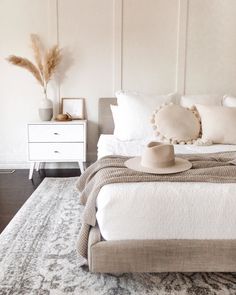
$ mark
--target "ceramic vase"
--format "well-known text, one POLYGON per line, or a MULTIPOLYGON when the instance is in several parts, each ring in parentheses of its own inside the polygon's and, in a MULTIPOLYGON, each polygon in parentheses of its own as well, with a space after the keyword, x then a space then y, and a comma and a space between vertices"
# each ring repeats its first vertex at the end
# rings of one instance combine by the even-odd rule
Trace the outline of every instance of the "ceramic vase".
POLYGON ((53 115, 53 104, 51 100, 46 97, 45 98, 41 100, 39 108, 39 116, 42 121, 50 121, 52 119, 53 115))

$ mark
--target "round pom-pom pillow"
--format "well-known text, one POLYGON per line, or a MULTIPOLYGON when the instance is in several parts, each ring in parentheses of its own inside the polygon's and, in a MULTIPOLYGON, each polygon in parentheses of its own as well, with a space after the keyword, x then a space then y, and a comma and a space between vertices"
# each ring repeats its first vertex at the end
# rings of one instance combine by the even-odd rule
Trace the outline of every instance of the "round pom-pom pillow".
POLYGON ((174 144, 193 144, 199 137, 201 130, 201 125, 199 116, 195 108, 190 109, 171 103, 170 104, 161 106, 154 112, 152 117, 151 122, 155 131, 155 135, 160 138, 160 140, 168 142, 174 144))

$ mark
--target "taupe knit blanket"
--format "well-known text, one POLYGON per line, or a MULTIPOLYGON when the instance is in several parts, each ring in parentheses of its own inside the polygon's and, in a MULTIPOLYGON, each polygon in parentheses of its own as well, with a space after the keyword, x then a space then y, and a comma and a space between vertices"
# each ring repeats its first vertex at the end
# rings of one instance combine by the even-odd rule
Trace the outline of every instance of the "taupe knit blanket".
POLYGON ((201 182, 224 183, 236 183, 236 152, 225 152, 223 153, 188 155, 177 155, 180 157, 187 159, 192 162, 192 169, 178 173, 166 175, 160 175, 143 173, 134 171, 125 167, 124 162, 129 159, 128 157, 118 156, 109 156, 102 158, 89 167, 78 180, 77 187, 80 193, 80 203, 85 205, 83 220, 83 224, 79 235, 78 244, 78 253, 87 259, 88 241, 90 227, 96 225, 96 198, 101 188, 105 185, 113 183, 144 182, 201 182))

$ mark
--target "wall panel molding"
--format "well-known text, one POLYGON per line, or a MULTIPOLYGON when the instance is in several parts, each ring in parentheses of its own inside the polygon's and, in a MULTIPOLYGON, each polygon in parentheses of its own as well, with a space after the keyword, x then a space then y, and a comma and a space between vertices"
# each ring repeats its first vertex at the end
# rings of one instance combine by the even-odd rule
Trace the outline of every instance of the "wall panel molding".
POLYGON ((113 72, 113 91, 114 93, 118 90, 122 89, 122 75, 123 53, 123 0, 113 0, 113 27, 114 25, 113 31, 114 35, 113 40, 113 53, 114 57, 113 64, 114 69, 113 72))
MULTIPOLYGON (((48 20, 49 25, 48 32, 48 38, 50 45, 55 44, 60 45, 59 42, 59 0, 48 0, 48 14, 49 22, 48 20)), ((55 93, 55 97, 54 102, 55 110, 57 113, 59 112, 61 99, 60 98, 60 86, 59 81, 55 88, 54 89, 55 93), (56 102, 55 100, 56 98, 56 102)))
POLYGON ((185 94, 186 69, 187 46, 187 37, 188 21, 189 1, 187 0, 179 0, 178 24, 177 49, 177 53, 176 74, 176 89, 174 90, 180 94, 185 94))
MULTIPOLYGON (((178 26, 177 33, 176 56, 176 62, 175 91, 181 94, 185 93, 186 67, 187 41, 188 20, 189 0, 178 0, 178 11, 177 22, 178 26)), ((114 94, 117 89, 122 89, 123 83, 123 45, 123 33, 124 1, 126 0, 113 0, 113 4, 114 10, 113 14, 114 18, 113 22, 114 28, 113 30, 114 34, 114 57, 113 86, 114 94)))
POLYGON ((49 20, 48 37, 48 41, 49 39, 51 43, 55 44, 59 44, 59 36, 58 17, 58 4, 59 6, 58 0, 48 0, 48 9, 49 13, 48 14, 49 20))

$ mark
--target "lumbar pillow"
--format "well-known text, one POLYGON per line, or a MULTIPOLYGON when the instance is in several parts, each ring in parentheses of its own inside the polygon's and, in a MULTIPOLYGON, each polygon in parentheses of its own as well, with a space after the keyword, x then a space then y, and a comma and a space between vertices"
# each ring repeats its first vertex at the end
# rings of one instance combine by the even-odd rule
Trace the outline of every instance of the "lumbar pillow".
POLYGON ((235 130, 236 122, 236 108, 232 107, 212 106, 196 105, 198 111, 201 118, 202 126, 202 138, 205 140, 209 140, 214 143, 227 144, 236 144, 236 134, 235 130))
POLYGON ((232 107, 236 107, 236 97, 231 96, 227 95, 226 94, 223 98, 222 102, 223 106, 232 107))
POLYGON ((122 140, 126 140, 147 139, 152 137, 152 131, 150 127, 150 115, 157 105, 160 105, 165 102, 170 102, 175 99, 174 95, 148 95, 140 93, 119 91, 116 94, 120 116, 118 115, 119 121, 116 125, 115 131, 115 135, 118 139, 122 140))
POLYGON ((222 105, 222 96, 218 95, 184 95, 186 96, 182 96, 180 100, 180 105, 182 105, 184 107, 190 108, 196 105, 196 104, 211 105, 218 105, 218 106, 222 105))
POLYGON ((161 106, 154 112, 152 117, 151 122, 155 131, 155 135, 160 137, 161 140, 175 144, 190 144, 194 143, 199 136, 201 129, 200 119, 199 118, 196 110, 192 109, 192 110, 170 103, 170 104, 161 106))

